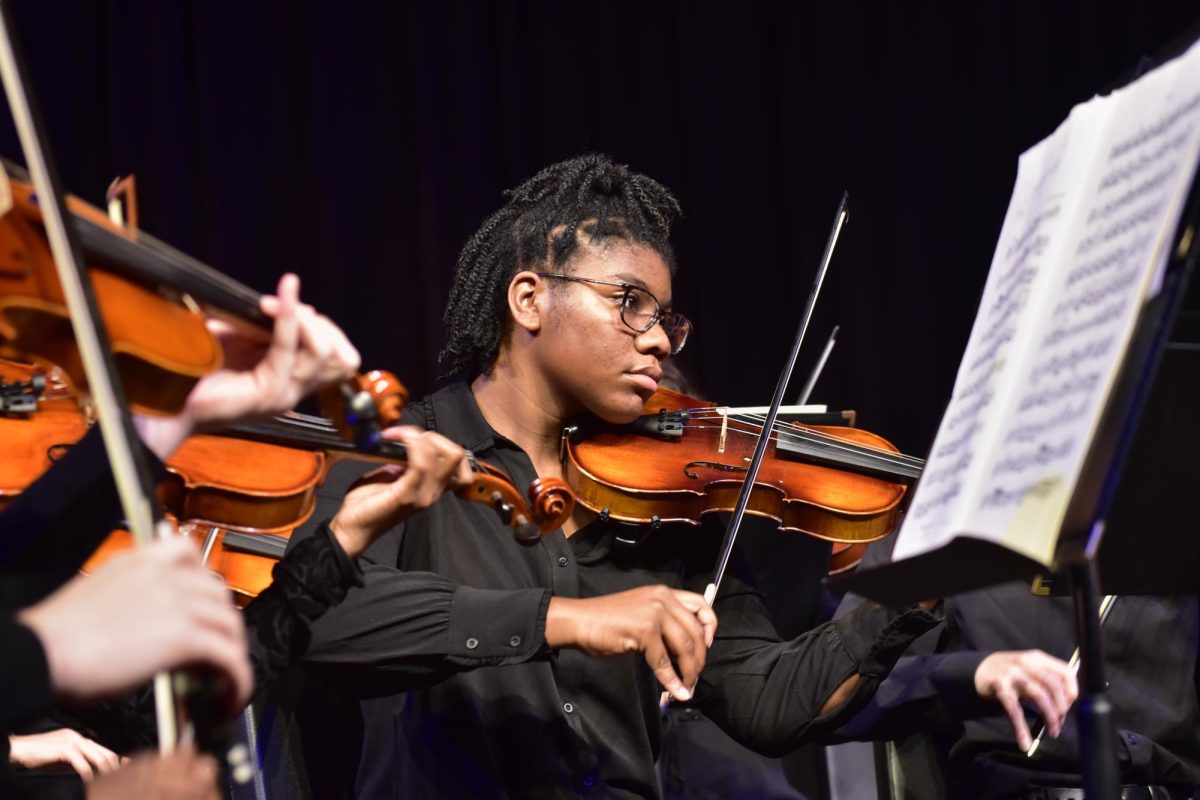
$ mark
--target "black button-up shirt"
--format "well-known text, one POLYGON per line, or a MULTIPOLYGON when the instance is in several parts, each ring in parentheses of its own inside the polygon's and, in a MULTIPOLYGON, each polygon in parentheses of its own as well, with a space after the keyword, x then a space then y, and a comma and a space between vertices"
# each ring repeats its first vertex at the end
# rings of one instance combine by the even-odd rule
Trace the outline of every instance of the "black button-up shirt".
MULTIPOLYGON (((362 737, 354 791, 372 797, 658 796, 654 764, 659 744, 658 686, 641 653, 599 659, 570 648, 551 653, 544 640, 545 617, 551 595, 585 599, 655 583, 702 590, 714 566, 717 537, 688 526, 649 532, 636 547, 617 542, 616 526, 597 521, 568 538, 558 531, 530 545, 519 544, 488 507, 448 495, 381 538, 364 554, 364 584, 316 624, 306 662, 339 690, 361 698, 362 737)), ((856 671, 864 675, 850 710, 871 690, 910 641, 936 621, 920 609, 898 614, 868 607, 850 619, 817 628, 792 641, 780 641, 758 595, 735 563, 715 604, 720 626, 694 701, 736 738, 761 750, 780 752, 796 747, 813 727, 836 725, 844 713, 817 720, 820 707, 835 688, 856 671)), ((537 477, 527 454, 489 427, 467 385, 455 384, 409 407, 405 421, 438 431, 527 485, 537 477)), ((315 520, 330 517, 362 468, 337 469, 326 482, 315 520)), ((324 730, 307 737, 359 747, 359 737, 324 730)), ((339 757, 315 758, 310 750, 307 768, 319 772, 339 757)))

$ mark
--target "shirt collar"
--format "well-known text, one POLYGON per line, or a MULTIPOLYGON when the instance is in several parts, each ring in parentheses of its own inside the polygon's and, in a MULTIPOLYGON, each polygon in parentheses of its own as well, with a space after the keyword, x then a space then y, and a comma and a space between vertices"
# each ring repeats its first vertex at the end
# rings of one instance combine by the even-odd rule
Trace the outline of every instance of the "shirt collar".
POLYGON ((476 453, 495 446, 498 442, 511 443, 493 429, 484 417, 467 383, 456 382, 432 394, 429 400, 434 425, 438 431, 451 440, 476 453))

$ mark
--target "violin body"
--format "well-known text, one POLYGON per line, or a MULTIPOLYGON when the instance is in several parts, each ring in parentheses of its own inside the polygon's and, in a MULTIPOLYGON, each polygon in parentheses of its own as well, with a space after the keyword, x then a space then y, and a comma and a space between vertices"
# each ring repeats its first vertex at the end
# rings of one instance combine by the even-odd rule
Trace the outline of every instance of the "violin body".
MULTIPOLYGON (((157 486, 158 499, 184 532, 196 540, 206 564, 223 577, 239 603, 244 605, 271 582, 271 569, 282 555, 292 531, 310 518, 316 506, 316 493, 333 465, 343 460, 383 465, 404 462, 395 455, 360 453, 330 425, 326 436, 314 435, 315 417, 302 424, 307 438, 277 425, 280 443, 214 435, 196 435, 187 439, 166 462, 167 476, 157 486)), ((0 460, 0 508, 38 478, 89 431, 90 418, 57 370, 52 370, 30 410, 0 415, 0 441, 5 442, 5 458, 0 460)), ((514 531, 530 540, 560 528, 574 506, 570 491, 563 482, 541 479, 530 485, 524 497, 505 474, 483 462, 475 462, 475 482, 454 490, 459 497, 495 508, 514 531)), ((408 391, 389 373, 373 371, 358 379, 358 388, 375 396, 382 418, 390 424, 399 415, 408 391)), ((30 395, 32 378, 47 371, 38 365, 0 359, 0 383, 16 394, 30 395)), ((84 567, 85 572, 93 570, 113 555, 135 545, 128 531, 116 530, 103 542, 84 567)))
MULTIPOLYGON (((168 475, 158 486, 159 499, 175 518, 247 533, 283 534, 306 522, 315 508, 315 493, 326 473, 329 460, 324 453, 288 448, 270 444, 200 434, 187 439, 166 463, 168 475)), ((75 398, 59 386, 48 389, 35 414, 0 415, 0 438, 5 444, 5 458, 0 460, 0 505, 14 498, 46 471, 86 434, 91 424, 75 398)), ((32 365, 0 360, 0 380, 32 375, 38 369, 32 365)))
POLYGON ((325 477, 329 461, 324 453, 292 449, 270 444, 205 435, 189 437, 167 461, 168 477, 159 484, 159 495, 164 505, 180 520, 248 533, 285 534, 307 521, 315 508, 317 490, 325 477))
MULTIPOLYGON (((624 429, 591 431, 584 437, 564 438, 564 469, 578 501, 591 510, 619 521, 636 523, 675 522, 698 524, 705 515, 734 510, 743 482, 740 477, 753 454, 759 429, 730 418, 725 420, 714 405, 661 388, 644 405, 647 415, 685 410, 693 412, 678 438, 659 438, 624 429), (708 409, 710 413, 694 414, 698 409, 708 409)), ((782 530, 800 532, 835 542, 870 542, 888 535, 898 526, 908 486, 903 482, 782 457, 772 440, 749 500, 746 513, 775 520, 782 530)), ((795 430, 818 434, 824 440, 833 440, 889 453, 900 451, 875 433, 838 426, 809 426, 795 430)))
MULTIPOLYGON (((35 415, 13 413, 0 415, 0 441, 4 442, 4 456, 0 461, 0 510, 66 453, 70 446, 83 437, 90 425, 86 415, 57 372, 50 372, 35 415)), ((21 362, 0 359, 0 381, 9 384, 26 382, 42 371, 39 367, 21 362)))
MULTIPOLYGON (((261 534, 251 537, 216 526, 191 523, 178 525, 179 533, 191 539, 197 547, 207 568, 220 575, 238 607, 244 608, 273 582, 272 569, 284 553, 291 530, 275 534, 261 534), (245 543, 249 537, 252 541, 249 547, 245 543)), ((125 529, 116 529, 105 539, 82 567, 81 572, 89 574, 115 555, 137 546, 131 534, 125 529)))
MULTIPOLYGON (((220 367, 223 355, 219 343, 206 327, 205 317, 194 304, 190 308, 180 296, 168 294, 127 279, 95 265, 89 271, 105 327, 108 332, 116 362, 132 406, 144 413, 173 413, 180 409, 198 378, 220 367)), ((7 178, 12 207, 0 219, 0 336, 16 351, 31 353, 62 368, 76 388, 87 386, 66 303, 30 184, 7 178)), ((111 223, 100 211, 73 197, 67 203, 75 219, 135 247, 136 234, 111 223)))

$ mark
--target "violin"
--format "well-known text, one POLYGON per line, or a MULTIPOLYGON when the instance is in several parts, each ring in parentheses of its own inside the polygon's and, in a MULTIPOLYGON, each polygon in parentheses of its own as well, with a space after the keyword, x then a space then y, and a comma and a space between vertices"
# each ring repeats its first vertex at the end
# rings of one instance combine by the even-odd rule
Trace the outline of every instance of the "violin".
POLYGON ((79 404, 60 371, 22 362, 0 359, 0 441, 4 442, 4 457, 0 459, 0 510, 66 453, 70 446, 82 438, 90 425, 87 413, 79 404))
MULTIPOLYGON (((562 447, 564 472, 580 504, 608 519, 651 525, 651 530, 668 521, 698 525, 705 515, 732 510, 744 483, 742 478, 762 428, 762 418, 730 413, 718 406, 661 387, 645 404, 645 414, 630 426, 571 427, 564 432, 562 447)), ((772 432, 766 459, 750 496, 746 513, 774 520, 783 531, 796 531, 840 544, 865 544, 887 536, 897 528, 910 484, 919 476, 923 461, 905 455, 880 436, 857 428, 838 426, 807 426, 779 423, 772 432)))
MULTIPOLYGON (((166 463, 168 475, 158 486, 158 497, 173 518, 180 522, 180 532, 196 540, 205 563, 223 578, 242 607, 270 584, 273 565, 282 556, 292 531, 312 517, 317 491, 333 465, 347 459, 381 464, 403 462, 403 449, 394 442, 375 454, 358 452, 330 420, 295 415, 230 431, 237 436, 198 435, 188 438, 166 463)), ((87 432, 91 420, 56 369, 47 373, 37 365, 0 359, 0 440, 15 446, 0 463, 0 507, 44 472, 87 432)), ((502 471, 473 459, 476 481, 455 491, 462 498, 489 504, 522 542, 560 528, 573 510, 573 498, 563 482, 541 479, 529 486, 527 501, 502 471)), ((364 379, 389 398, 382 403, 388 425, 401 412, 406 390, 386 373, 374 372, 364 379)), ((84 567, 85 573, 95 569, 113 555, 134 545, 129 531, 116 530, 103 542, 84 567)))
MULTIPOLYGON (((178 533, 191 539, 198 549, 205 567, 221 577, 237 606, 243 609, 273 582, 272 570, 277 562, 284 557, 292 529, 276 533, 246 533, 201 523, 183 522, 176 525, 178 533)), ((113 556, 136 546, 132 534, 125 529, 116 529, 100 544, 80 570, 85 575, 97 569, 113 556)))
MULTIPOLYGON (((109 333, 114 358, 132 408, 142 413, 177 414, 198 379, 221 366, 221 346, 205 324, 207 316, 221 317, 246 335, 267 338, 271 321, 260 311, 258 294, 205 265, 136 230, 113 223, 103 212, 75 197, 67 197, 68 221, 79 237, 104 323, 109 333)), ((19 168, 6 163, 0 175, 5 203, 0 221, 0 335, 14 352, 31 353, 61 368, 73 387, 83 390, 87 381, 43 225, 42 212, 32 187, 19 168)))

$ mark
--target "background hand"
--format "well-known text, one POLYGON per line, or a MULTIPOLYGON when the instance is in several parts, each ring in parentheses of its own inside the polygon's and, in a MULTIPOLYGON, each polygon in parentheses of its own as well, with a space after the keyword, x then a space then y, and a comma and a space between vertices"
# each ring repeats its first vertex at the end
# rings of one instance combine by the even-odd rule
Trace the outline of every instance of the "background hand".
POLYGON ((55 693, 67 699, 86 700, 130 690, 164 670, 193 665, 210 666, 231 682, 234 696, 229 699, 239 705, 247 700, 253 684, 242 619, 221 582, 204 569, 190 540, 174 537, 116 555, 92 574, 75 578, 45 600, 19 613, 17 618, 38 636, 44 648, 55 693))
POLYGON ((712 643, 717 623, 716 615, 700 595, 659 585, 642 587, 614 594, 582 599, 555 597, 551 599, 546 621, 546 640, 551 648, 574 647, 596 656, 607 656, 640 651, 665 689, 678 701, 687 701, 705 664, 707 649, 712 643), (679 674, 670 661, 673 657, 679 665, 679 674))
POLYGON ((9 736, 10 749, 9 762, 26 769, 37 769, 60 764, 70 766, 86 781, 98 774, 105 774, 116 770, 121 764, 121 759, 117 754, 71 729, 62 728, 41 733, 9 736))
POLYGON ((996 700, 1003 706, 1009 718, 1019 747, 1026 751, 1033 741, 1021 704, 1022 699, 1032 701, 1038 708, 1051 735, 1057 737, 1061 730, 1062 723, 1078 695, 1078 688, 1075 676, 1066 663, 1040 650, 1004 651, 992 653, 981 662, 974 676, 975 689, 981 698, 996 700))
POLYGON ((432 505, 447 488, 470 485, 474 478, 464 449, 437 433, 406 426, 389 428, 383 432, 384 437, 404 443, 407 451, 407 465, 386 465, 360 478, 347 494, 339 511, 330 524, 331 530, 347 554, 355 558, 378 536, 416 512, 432 505))

